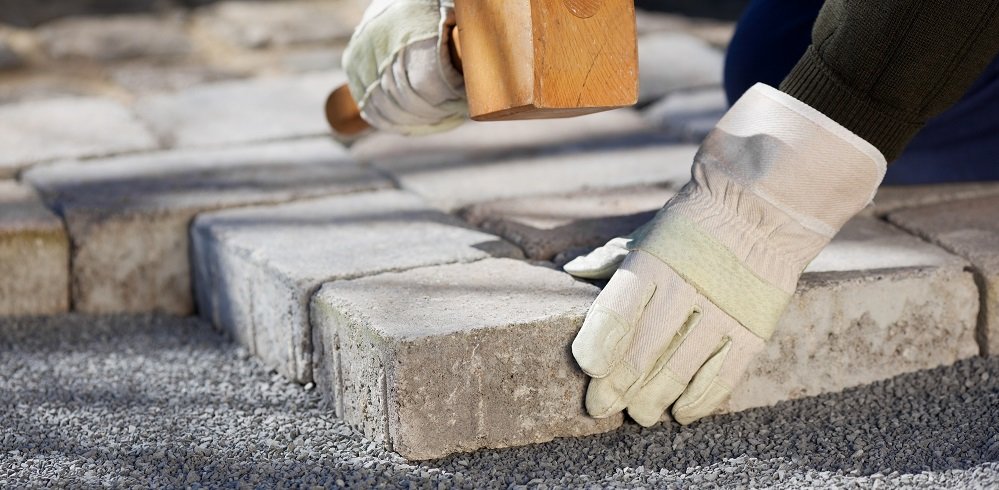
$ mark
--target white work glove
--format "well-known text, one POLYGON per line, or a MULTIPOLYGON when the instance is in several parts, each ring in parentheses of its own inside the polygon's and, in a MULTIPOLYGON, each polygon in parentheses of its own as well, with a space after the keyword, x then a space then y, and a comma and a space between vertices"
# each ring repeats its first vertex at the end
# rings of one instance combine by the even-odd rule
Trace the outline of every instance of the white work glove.
POLYGON ((624 410, 643 427, 656 423, 671 404, 673 417, 683 425, 712 413, 726 398, 739 381, 751 359, 764 347, 791 297, 803 269, 847 221, 870 202, 886 170, 886 161, 876 148, 811 107, 770 87, 758 83, 735 104, 706 139, 694 160, 692 179, 665 207, 630 245, 631 251, 592 306, 572 346, 573 356, 591 378, 585 402, 589 414, 600 419, 624 410))
POLYGON ((453 128, 464 121, 468 112, 462 76, 451 63, 448 45, 451 26, 455 25, 453 0, 374 0, 365 12, 344 53, 342 64, 347 75, 350 91, 358 105, 362 118, 372 126, 381 130, 413 135, 437 132, 453 128))

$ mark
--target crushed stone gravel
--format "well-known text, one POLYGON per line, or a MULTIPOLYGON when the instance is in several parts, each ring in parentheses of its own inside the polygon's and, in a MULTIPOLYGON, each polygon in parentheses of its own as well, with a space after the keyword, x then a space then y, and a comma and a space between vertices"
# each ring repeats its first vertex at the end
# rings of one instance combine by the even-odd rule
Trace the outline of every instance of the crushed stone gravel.
POLYGON ((285 381, 199 320, 148 316, 93 317, 75 316, 0 320, 0 487, 102 486, 209 487, 330 487, 492 488, 621 487, 684 488, 694 487, 853 488, 888 487, 999 488, 999 358, 979 358, 846 391, 708 419, 684 428, 668 422, 646 430, 632 423, 612 433, 518 448, 453 455, 437 461, 410 463, 366 439, 331 415, 317 392, 285 381))

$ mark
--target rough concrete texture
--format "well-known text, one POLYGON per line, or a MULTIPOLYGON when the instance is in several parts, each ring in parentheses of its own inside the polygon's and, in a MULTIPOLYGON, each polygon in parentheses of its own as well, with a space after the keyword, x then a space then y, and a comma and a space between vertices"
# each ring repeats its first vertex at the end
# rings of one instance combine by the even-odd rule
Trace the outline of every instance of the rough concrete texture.
POLYGON ((303 198, 366 190, 390 185, 386 180, 354 164, 342 148, 324 139, 250 146, 237 149, 176 151, 85 162, 66 162, 35 168, 25 174, 25 178, 39 188, 48 203, 64 217, 73 243, 72 268, 72 292, 75 309, 95 313, 161 311, 184 315, 193 312, 188 246, 188 225, 198 212, 252 204, 277 203, 303 198))
POLYGON ((62 158, 81 158, 152 149, 157 145, 155 139, 125 107, 115 102, 103 99, 80 97, 16 103, 0 107, 0 173, 0 178, 9 177, 21 169, 35 163, 62 158))
POLYGON ((533 154, 552 149, 592 149, 596 147, 640 143, 661 138, 650 124, 643 120, 639 113, 630 109, 621 109, 572 118, 497 122, 468 122, 452 131, 415 138, 385 133, 372 135, 354 144, 351 149, 359 160, 372 163, 399 174, 419 173, 482 161, 489 161, 520 154, 533 154))
POLYGON ((110 61, 141 57, 160 58, 187 55, 192 48, 180 16, 162 17, 143 15, 120 15, 103 18, 98 17, 68 18, 49 23, 37 31, 40 42, 49 58, 60 60, 80 59, 102 61, 110 61))
POLYGON ((716 488, 996 488, 999 480, 999 358, 975 358, 947 367, 904 375, 867 386, 730 415, 710 417, 685 428, 669 422, 647 429, 631 424, 605 434, 500 450, 483 450, 420 463, 408 462, 363 436, 324 407, 317 392, 286 381, 197 320, 188 318, 59 316, 39 319, 0 320, 0 433, 0 486, 7 488, 65 487, 348 488, 716 488))
POLYGON ((629 233, 648 221, 675 193, 674 187, 663 185, 604 189, 563 194, 527 197, 503 200, 473 205, 462 210, 461 216, 473 225, 506 238, 521 247, 529 258, 539 260, 552 260, 559 254, 576 249, 590 249, 602 245, 612 238, 629 233))
POLYGON ((328 44, 347 41, 360 18, 360 9, 352 8, 344 2, 316 1, 286 1, 253 3, 229 1, 204 9, 196 14, 197 24, 218 37, 238 46, 253 49, 312 43, 328 44))
POLYGON ((690 167, 697 149, 695 145, 670 145, 657 144, 651 145, 564 151, 528 156, 517 156, 504 159, 473 161, 449 165, 430 166, 400 170, 378 165, 393 174, 402 187, 422 196, 431 203, 446 210, 454 210, 476 203, 527 196, 565 193, 646 185, 668 184, 678 187, 687 182, 690 176, 690 167))
POLYGON ((479 260, 493 256, 522 258, 520 250, 492 235, 460 226, 461 222, 453 217, 429 208, 417 197, 404 192, 390 190, 304 201, 274 206, 235 209, 200 215, 192 228, 197 298, 200 312, 281 373, 303 383, 312 381, 312 348, 308 309, 309 298, 323 282, 353 278, 388 271, 404 270, 415 267, 479 260))
POLYGON ((844 389, 888 378, 902 373, 951 364, 979 353, 974 334, 978 303, 978 294, 971 274, 965 271, 966 261, 877 220, 862 217, 853 219, 808 268, 799 283, 798 290, 765 350, 752 364, 744 381, 733 393, 729 410, 735 411, 844 389))
POLYGON ((337 415, 408 459, 426 459, 486 447, 502 447, 547 441, 557 437, 574 437, 611 430, 621 424, 620 416, 597 421, 584 415, 583 398, 587 379, 571 359, 569 346, 598 290, 557 271, 507 259, 488 259, 473 263, 424 268, 326 284, 314 298, 312 307, 317 386, 326 393, 334 393, 337 415))
POLYGON ((978 322, 978 338, 984 355, 999 355, 999 196, 994 196, 960 201, 956 201, 901 210, 888 214, 888 220, 937 244, 950 251, 968 259, 972 265, 981 296, 981 310, 978 322))
POLYGON ((885 186, 881 187, 874 199, 873 205, 865 209, 865 214, 883 216, 891 212, 901 209, 975 198, 999 195, 999 182, 971 182, 969 183, 958 183, 923 185, 885 186))
POLYGON ((675 140, 696 143, 700 143, 715 126, 728 109, 728 103, 724 90, 719 87, 696 89, 670 94, 643 111, 643 115, 653 124, 661 128, 664 133, 675 140))
POLYGON ((332 72, 241 81, 222 82, 194 88, 180 93, 152 95, 141 98, 136 102, 136 112, 151 126, 165 146, 186 147, 220 146, 262 141, 325 135, 330 133, 323 114, 325 100, 331 90, 344 82, 346 78, 339 72, 332 72))
POLYGON ((69 241, 61 220, 47 209, 33 190, 28 187, 13 181, 0 181, 0 316, 19 315, 50 315, 65 312, 69 309, 69 241))
POLYGON ((688 34, 680 32, 656 32, 641 36, 638 41, 639 67, 639 82, 640 90, 638 103, 643 104, 652 102, 672 92, 694 88, 721 86, 724 60, 724 54, 704 41, 688 34))

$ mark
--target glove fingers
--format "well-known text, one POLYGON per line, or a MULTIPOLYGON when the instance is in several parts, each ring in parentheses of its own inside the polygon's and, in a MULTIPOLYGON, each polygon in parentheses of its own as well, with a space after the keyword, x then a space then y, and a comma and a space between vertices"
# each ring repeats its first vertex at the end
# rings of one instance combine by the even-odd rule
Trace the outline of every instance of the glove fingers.
POLYGON ((628 245, 632 243, 630 239, 619 237, 611 240, 601 247, 597 248, 585 255, 578 257, 567 263, 562 267, 566 272, 576 277, 588 279, 606 279, 613 276, 629 252, 628 245))
POLYGON ((722 338, 721 334, 706 323, 709 319, 697 313, 688 320, 688 324, 678 332, 656 364, 649 379, 628 403, 628 414, 642 426, 651 426, 660 420, 668 407, 676 401, 684 391, 699 367, 714 354, 722 338), (689 334, 684 331, 689 330, 689 334))
MULTIPOLYGON (((588 412, 598 418, 616 413, 627 407, 638 423, 651 426, 662 414, 667 406, 681 394, 692 372, 686 378, 672 377, 665 368, 669 360, 696 328, 702 316, 699 308, 695 307, 682 312, 674 308, 665 308, 669 316, 650 314, 650 310, 663 309, 664 305, 674 304, 660 301, 647 307, 636 335, 625 355, 626 361, 621 363, 605 378, 591 381, 586 402, 588 412), (659 348, 653 352, 655 363, 646 361, 648 346, 654 342, 659 348), (650 317, 659 319, 660 323, 650 325, 645 321, 650 317), (647 386, 650 391, 641 396, 647 386)), ((702 335, 692 341, 704 343, 702 335)), ((702 360, 708 357, 711 352, 704 352, 702 360)), ((685 303, 690 305, 694 298, 685 303)))
POLYGON ((587 411, 593 418, 604 418, 622 411, 628 404, 628 400, 634 395, 641 386, 640 382, 641 374, 628 362, 618 363, 610 374, 604 377, 591 379, 587 390, 585 402, 587 411))
POLYGON ((672 412, 675 420, 683 425, 687 425, 711 413, 730 393, 730 388, 719 380, 719 374, 732 347, 732 339, 726 338, 720 348, 697 372, 686 389, 674 405, 672 412))
POLYGON ((631 344, 637 324, 643 310, 657 287, 653 283, 640 279, 634 272, 622 269, 617 272, 597 298, 587 315, 582 327, 572 344, 572 352, 581 369, 592 377, 597 378, 608 376, 631 344))
POLYGON ((713 412, 725 401, 732 390, 741 379, 753 358, 765 347, 765 341, 735 323, 726 334, 728 341, 699 371, 673 408, 674 418, 682 424, 688 424, 713 412))

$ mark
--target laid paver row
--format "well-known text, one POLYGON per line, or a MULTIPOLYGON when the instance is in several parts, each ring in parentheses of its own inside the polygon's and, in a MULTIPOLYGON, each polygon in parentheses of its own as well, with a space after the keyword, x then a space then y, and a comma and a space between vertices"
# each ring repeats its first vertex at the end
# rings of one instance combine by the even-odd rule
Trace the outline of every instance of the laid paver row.
MULTIPOLYGON (((211 253, 245 261, 228 272, 213 271, 232 286, 211 288, 222 296, 221 304, 262 305, 274 288, 239 288, 238 284, 295 283, 290 278, 300 277, 293 332, 278 326, 274 351, 311 344, 314 381, 332 401, 338 415, 408 458, 421 459, 484 447, 501 447, 611 430, 621 422, 620 416, 598 422, 585 416, 581 405, 586 382, 566 350, 597 290, 555 270, 508 259, 473 257, 472 261, 374 274, 328 282, 311 298, 311 321, 303 324, 301 302, 319 281, 308 265, 317 261, 307 253, 302 262, 286 257, 287 240, 267 230, 280 229, 282 217, 292 220, 310 205, 302 203, 210 214, 200 217, 194 231, 222 238, 211 253), (252 236, 256 243, 240 252, 237 245, 252 236), (255 231, 257 222, 276 223, 255 231)), ((978 309, 978 289, 965 261, 873 218, 859 217, 850 224, 810 267, 774 341, 751 369, 749 380, 735 393, 727 410, 738 410, 838 390, 976 355, 975 327, 978 309)), ((324 236, 340 236, 336 243, 378 254, 379 232, 359 239, 347 230, 365 219, 374 227, 383 213, 363 213, 357 221, 338 214, 329 220, 324 236)), ((275 338, 273 327, 257 321, 235 326, 237 336, 264 328, 266 338, 275 338)), ((336 201, 369 199, 368 194, 330 199, 330 211, 357 208, 336 201)), ((259 354, 279 370, 288 357, 259 354)), ((254 337, 255 349, 267 348, 254 337)))
MULTIPOLYGON (((316 383, 336 404, 338 415, 407 458, 424 459, 485 447, 503 447, 610 430, 622 422, 618 417, 595 422, 583 413, 584 380, 567 349, 597 291, 557 271, 506 259, 488 259, 468 264, 447 265, 327 283, 312 300, 312 326, 316 383)), ((726 410, 734 411, 842 389, 974 356, 979 352, 974 336, 979 294, 965 261, 875 220, 858 217, 811 267, 782 322, 779 333, 751 368, 749 379, 738 388, 726 410)))
MULTIPOLYGON (((602 140, 608 148, 592 147, 587 168, 602 172, 600 158, 621 158, 630 174, 626 180, 579 177, 580 161, 566 157, 566 151, 583 142, 593 145, 592 137, 605 122, 630 121, 630 126, 620 125, 616 138, 648 133, 648 127, 635 113, 623 112, 619 115, 599 115, 565 122, 547 121, 529 125, 534 131, 525 133, 520 123, 478 125, 466 133, 467 141, 493 142, 479 145, 478 161, 487 162, 494 175, 505 174, 507 181, 484 179, 454 183, 451 189, 437 185, 444 194, 407 185, 404 175, 355 162, 355 157, 327 137, 226 148, 195 148, 89 160, 69 160, 35 167, 23 173, 23 179, 37 188, 49 206, 64 219, 71 242, 72 296, 75 309, 86 313, 111 313, 157 311, 178 314, 194 312, 187 231, 194 216, 207 211, 260 204, 270 204, 392 187, 397 183, 432 202, 447 201, 447 192, 469 192, 460 202, 485 200, 508 193, 507 182, 516 184, 515 194, 611 187, 637 180, 678 186, 686 177, 679 169, 692 153, 689 147, 664 144, 648 145, 631 153, 614 145, 611 135, 602 140), (524 158, 521 153, 495 143, 496 136, 505 134, 508 143, 528 134, 533 146, 548 148, 548 153, 524 158), (546 133, 549 128, 562 128, 546 140, 535 136, 535 132, 546 133)), ((413 155, 428 147, 425 141, 412 139, 413 155)), ((437 171, 423 170, 424 178, 433 179, 437 171)), ((388 156, 378 162, 396 162, 388 156)))
MULTIPOLYGON (((480 447, 501 447, 608 430, 620 423, 620 418, 595 422, 582 413, 583 378, 565 348, 597 290, 555 270, 501 257, 520 257, 517 245, 535 258, 547 258, 558 248, 588 247, 627 229, 684 181, 692 147, 651 143, 632 149, 612 143, 644 132, 645 125, 607 138, 605 148, 586 146, 596 130, 561 133, 558 151, 510 155, 508 146, 481 144, 465 165, 447 151, 462 152, 461 145, 447 142, 414 140, 406 158, 372 157, 369 161, 404 187, 395 191, 383 174, 358 165, 326 139, 267 144, 241 149, 198 149, 42 166, 24 173, 65 221, 72 245, 72 290, 76 308, 91 312, 135 311, 150 307, 184 313, 193 310, 191 269, 201 311, 277 370, 298 381, 314 380, 331 397, 340 416, 409 458, 427 458, 480 447), (479 212, 497 236, 468 228, 422 201, 450 210, 470 203, 466 216, 479 212), (611 213, 625 222, 591 226, 611 213), (448 164, 434 166, 427 156, 436 153, 448 164), (660 183, 641 192, 625 185, 660 183), (265 206, 218 212, 209 211, 257 204, 265 206)), ((880 222, 861 216, 812 265, 783 321, 784 327, 731 401, 730 411, 843 388, 976 355, 979 290, 967 262, 880 222)), ((499 128, 471 125, 465 130, 487 142, 499 128)), ((978 268, 982 262, 951 246, 978 268)), ((992 338, 980 323, 979 339, 992 338)), ((584 118, 579 128, 600 126, 584 118)), ((906 202, 933 202, 908 196, 906 202)), ((9 219, 0 228, 17 229, 9 219)), ((981 216, 995 212, 985 204, 981 216)))

